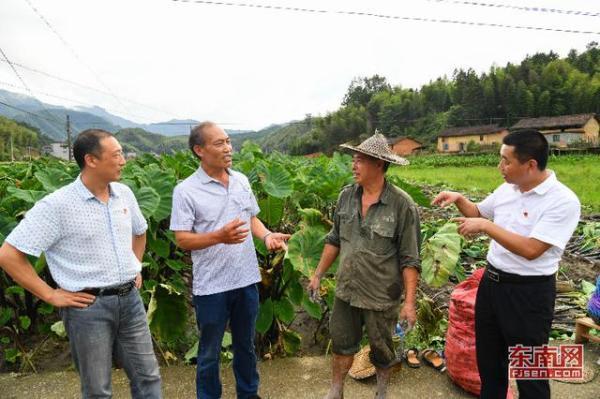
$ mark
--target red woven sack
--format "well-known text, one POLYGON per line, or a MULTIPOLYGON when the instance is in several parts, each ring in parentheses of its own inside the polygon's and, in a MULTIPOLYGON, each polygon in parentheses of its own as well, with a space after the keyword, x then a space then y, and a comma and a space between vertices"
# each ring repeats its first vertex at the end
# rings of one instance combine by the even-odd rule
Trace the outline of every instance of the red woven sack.
MULTIPOLYGON (((480 395, 481 384, 477 365, 475 343, 475 304, 478 286, 484 272, 483 268, 477 270, 467 279, 456 286, 451 295, 450 301, 448 327, 446 335, 446 343, 444 352, 446 357, 447 373, 454 382, 465 390, 478 396, 480 395)), ((512 399, 512 392, 509 388, 507 398, 512 399)))

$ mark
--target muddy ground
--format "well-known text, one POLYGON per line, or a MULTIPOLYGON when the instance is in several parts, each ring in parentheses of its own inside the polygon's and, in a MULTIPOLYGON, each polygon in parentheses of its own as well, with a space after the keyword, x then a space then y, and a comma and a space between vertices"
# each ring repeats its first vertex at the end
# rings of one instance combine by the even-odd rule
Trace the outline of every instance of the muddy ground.
MULTIPOLYGON (((322 398, 327 391, 330 378, 330 356, 308 357, 281 358, 260 362, 259 366, 261 377, 260 395, 266 399, 303 399, 322 398)), ((20 374, 8 373, 0 374, 0 397, 7 399, 54 399, 79 398, 79 383, 77 375, 73 370, 35 374, 20 374)), ((402 367, 394 372, 389 389, 389 398, 415 399, 452 398, 473 398, 474 396, 454 385, 447 375, 424 365, 417 369, 402 367)), ((594 363, 600 356, 600 347, 596 345, 586 345, 585 362, 587 368, 594 371, 595 377, 592 381, 585 384, 571 384, 555 381, 551 382, 553 398, 586 399, 598 399, 600 395, 600 367, 594 363)), ((160 369, 163 379, 163 392, 165 398, 195 398, 195 368, 191 366, 173 366, 160 369)), ((375 380, 371 378, 363 381, 348 379, 345 392, 345 399, 360 398, 370 398, 374 396, 375 380)), ((115 370, 113 374, 114 398, 129 398, 128 381, 122 370, 115 370)), ((231 367, 223 367, 223 398, 235 398, 235 386, 231 367)))

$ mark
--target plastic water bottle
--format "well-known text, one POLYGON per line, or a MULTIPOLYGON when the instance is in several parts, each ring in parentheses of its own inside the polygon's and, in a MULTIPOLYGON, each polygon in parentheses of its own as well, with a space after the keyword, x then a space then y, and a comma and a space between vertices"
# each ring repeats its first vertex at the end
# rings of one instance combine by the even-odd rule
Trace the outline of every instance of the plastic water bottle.
POLYGON ((396 361, 401 362, 404 356, 404 343, 405 335, 407 331, 408 327, 406 321, 401 322, 397 322, 393 338, 393 341, 395 345, 395 353, 396 361))

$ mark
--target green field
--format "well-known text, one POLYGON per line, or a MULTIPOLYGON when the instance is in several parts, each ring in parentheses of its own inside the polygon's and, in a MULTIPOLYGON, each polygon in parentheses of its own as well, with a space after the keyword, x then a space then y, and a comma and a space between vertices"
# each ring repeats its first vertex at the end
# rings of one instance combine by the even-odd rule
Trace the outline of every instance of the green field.
MULTIPOLYGON (((491 166, 497 161, 498 157, 474 157, 470 158, 462 156, 449 157, 445 156, 425 156, 420 159, 413 157, 409 166, 392 168, 390 172, 412 182, 433 185, 463 191, 468 191, 483 194, 493 191, 503 180, 496 166, 491 166)), ((554 170, 559 180, 573 190, 578 196, 582 204, 584 213, 600 212, 600 156, 593 155, 575 156, 553 157, 549 160, 548 168, 554 170)))

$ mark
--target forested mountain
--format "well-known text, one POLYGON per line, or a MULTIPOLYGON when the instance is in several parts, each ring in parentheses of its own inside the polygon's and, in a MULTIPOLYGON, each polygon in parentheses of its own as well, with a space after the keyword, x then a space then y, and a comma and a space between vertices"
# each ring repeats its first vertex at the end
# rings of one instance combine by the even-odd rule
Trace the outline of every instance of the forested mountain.
POLYGON ((294 154, 305 154, 320 151, 331 152, 342 142, 357 141, 378 129, 388 136, 411 136, 427 143, 432 143, 439 132, 447 127, 497 123, 503 126, 510 126, 523 117, 551 116, 582 113, 600 113, 600 48, 596 42, 591 42, 584 53, 579 54, 574 49, 562 60, 555 52, 541 53, 526 57, 520 64, 508 64, 504 67, 492 66, 487 72, 478 74, 473 70, 455 70, 451 78, 441 77, 417 89, 393 86, 383 77, 377 75, 352 81, 338 111, 319 117, 307 117, 303 122, 285 126, 257 140, 264 149, 276 149, 294 154))
POLYGON ((169 137, 162 135, 149 132, 139 128, 130 128, 126 129, 122 129, 115 133, 115 136, 123 146, 126 152, 136 152, 138 155, 145 152, 164 153, 174 152, 175 151, 188 149, 188 136, 173 136, 169 137))
MULTIPOLYGON (((98 128, 114 133, 121 129, 132 128, 139 128, 152 133, 173 137, 188 134, 191 127, 197 125, 199 121, 192 119, 174 119, 164 122, 145 124, 134 122, 125 118, 117 116, 98 106, 90 107, 78 106, 74 108, 69 108, 43 103, 29 96, 0 89, 0 103, 0 116, 4 116, 14 120, 23 122, 40 130, 45 135, 57 141, 66 141, 66 115, 70 115, 71 123, 71 128, 74 135, 81 131, 91 128, 98 128)), ((247 130, 226 129, 230 136, 250 132, 247 130)))

